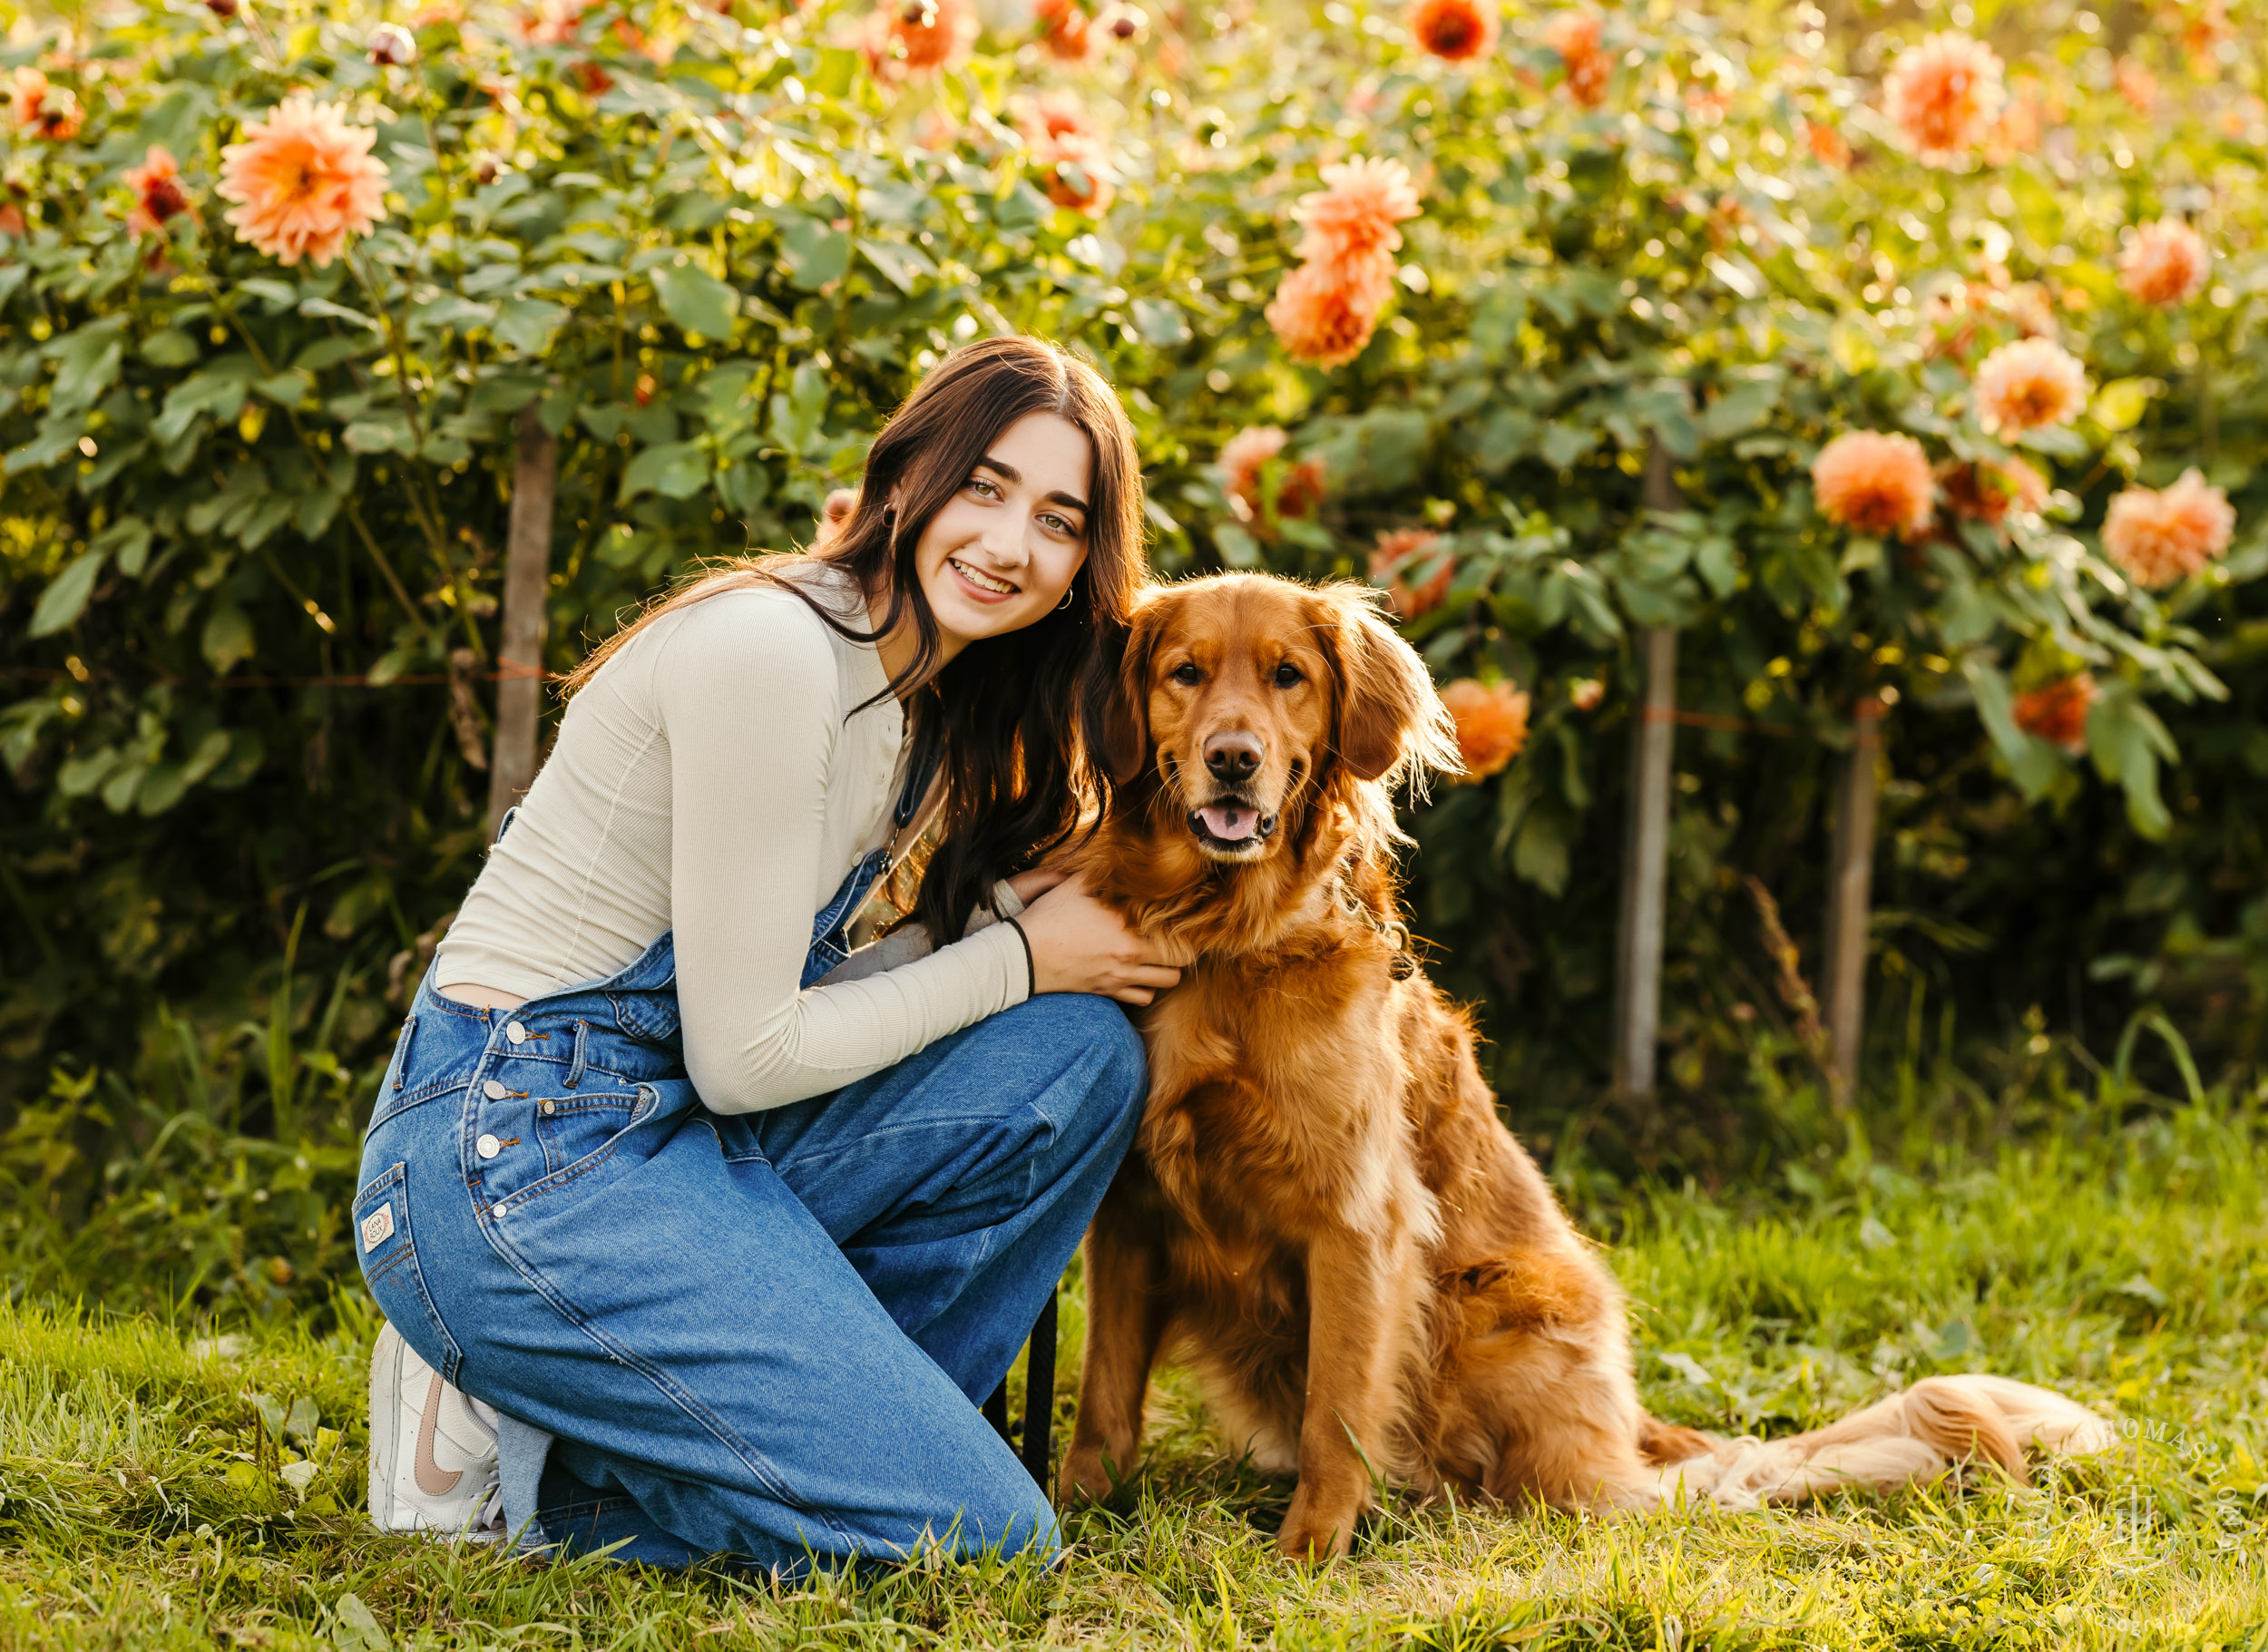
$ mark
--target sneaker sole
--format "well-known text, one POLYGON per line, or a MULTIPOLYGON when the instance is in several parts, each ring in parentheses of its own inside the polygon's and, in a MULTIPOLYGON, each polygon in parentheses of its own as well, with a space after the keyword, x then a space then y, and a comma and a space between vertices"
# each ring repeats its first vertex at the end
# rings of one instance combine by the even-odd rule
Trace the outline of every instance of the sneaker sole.
POLYGON ((373 1352, 370 1369, 370 1393, 374 1400, 381 1391, 383 1379, 391 1377, 383 1389, 392 1396, 392 1403, 369 1406, 370 1449, 368 1461, 367 1507, 371 1522, 383 1533, 415 1529, 417 1523, 414 1513, 408 1526, 397 1526, 392 1489, 399 1448, 401 1364, 407 1346, 390 1323, 383 1325, 373 1352))

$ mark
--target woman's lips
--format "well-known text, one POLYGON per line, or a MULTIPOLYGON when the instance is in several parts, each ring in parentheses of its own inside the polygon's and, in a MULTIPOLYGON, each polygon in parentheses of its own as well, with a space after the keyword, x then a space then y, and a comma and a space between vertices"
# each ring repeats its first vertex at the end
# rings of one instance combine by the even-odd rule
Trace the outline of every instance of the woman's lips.
POLYGON ((1005 602, 1021 594, 1020 589, 1012 588, 1005 591, 993 590, 970 577, 971 572, 957 559, 948 557, 948 566, 972 599, 989 603, 1005 602))

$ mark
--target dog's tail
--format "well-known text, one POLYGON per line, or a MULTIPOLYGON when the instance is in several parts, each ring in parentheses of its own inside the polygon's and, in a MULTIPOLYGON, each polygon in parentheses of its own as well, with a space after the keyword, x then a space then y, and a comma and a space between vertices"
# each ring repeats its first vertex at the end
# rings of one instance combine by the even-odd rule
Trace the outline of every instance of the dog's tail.
POLYGON ((1985 1463, 2025 1483, 2027 1447, 2073 1457, 2110 1448, 2117 1437, 2113 1424, 2054 1391, 1991 1374, 1927 1377, 1823 1429, 1776 1440, 1718 1440, 1657 1423, 1642 1442, 1647 1456, 1658 1466, 1658 1488, 1663 1500, 1708 1503, 1735 1512, 1854 1489, 1884 1491, 1931 1479, 1965 1464, 1985 1463), (1691 1456, 1681 1455, 1694 1444, 1703 1448, 1691 1456))

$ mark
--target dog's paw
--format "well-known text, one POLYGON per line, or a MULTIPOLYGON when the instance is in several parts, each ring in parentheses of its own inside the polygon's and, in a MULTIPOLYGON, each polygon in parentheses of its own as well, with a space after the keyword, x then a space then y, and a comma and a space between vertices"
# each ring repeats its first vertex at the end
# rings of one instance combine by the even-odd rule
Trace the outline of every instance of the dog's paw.
POLYGON ((1359 1504, 1346 1503, 1326 1509, 1320 1499, 1310 1500, 1304 1486, 1295 1498, 1277 1537, 1277 1550, 1286 1559, 1318 1565, 1347 1555, 1360 1511, 1359 1504))
POLYGON ((1059 1476, 1057 1501, 1060 1505, 1078 1501, 1103 1501, 1110 1498, 1122 1475, 1113 1476, 1102 1447, 1074 1447, 1066 1456, 1059 1476))

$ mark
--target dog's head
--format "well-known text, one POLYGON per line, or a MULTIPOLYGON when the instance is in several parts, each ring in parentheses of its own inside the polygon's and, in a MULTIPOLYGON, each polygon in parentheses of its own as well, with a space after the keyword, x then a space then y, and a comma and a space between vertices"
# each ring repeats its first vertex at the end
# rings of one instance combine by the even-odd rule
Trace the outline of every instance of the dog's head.
POLYGON ((1385 786, 1405 776, 1460 769, 1452 726, 1419 657, 1378 614, 1373 593, 1351 583, 1313 588, 1263 575, 1231 574, 1154 588, 1142 596, 1133 619, 1119 689, 1107 723, 1107 760, 1122 786, 1154 771, 1160 809, 1180 819, 1207 859, 1229 864, 1263 860, 1276 851, 1283 824, 1337 790, 1368 792, 1369 814, 1392 821, 1384 801, 1385 786))

